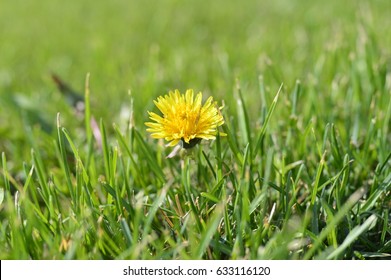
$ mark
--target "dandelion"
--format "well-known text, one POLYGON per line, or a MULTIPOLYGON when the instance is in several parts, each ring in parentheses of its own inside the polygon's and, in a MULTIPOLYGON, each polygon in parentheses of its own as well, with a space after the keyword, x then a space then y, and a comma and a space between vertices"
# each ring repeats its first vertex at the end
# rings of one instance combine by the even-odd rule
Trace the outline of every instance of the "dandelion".
POLYGON ((202 106, 202 92, 198 93, 194 99, 194 93, 192 89, 188 89, 184 95, 177 90, 170 91, 168 95, 158 97, 154 102, 163 115, 161 116, 152 112, 148 112, 151 120, 156 122, 146 122, 147 130, 153 138, 163 138, 169 142, 168 146, 176 146, 181 140, 183 148, 192 148, 203 139, 214 139, 217 132, 217 127, 222 125, 224 122, 223 116, 221 115, 220 110, 213 101, 213 97, 209 97, 202 106))

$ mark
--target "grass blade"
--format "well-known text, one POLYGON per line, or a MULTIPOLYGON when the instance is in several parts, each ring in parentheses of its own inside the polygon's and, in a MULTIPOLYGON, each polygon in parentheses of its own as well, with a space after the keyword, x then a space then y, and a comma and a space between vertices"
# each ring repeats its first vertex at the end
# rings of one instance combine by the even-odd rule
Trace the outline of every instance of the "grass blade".
POLYGON ((362 225, 357 226, 351 230, 341 245, 328 256, 327 259, 334 259, 344 252, 346 248, 350 246, 357 238, 371 227, 372 227, 376 224, 377 218, 373 213, 362 225))
POLYGON ((2 153, 2 165, 4 181, 5 187, 5 189, 9 194, 10 190, 10 184, 8 176, 7 162, 5 153, 3 151, 2 153))
POLYGON ((195 258, 197 259, 201 259, 206 249, 210 243, 212 238, 216 231, 222 217, 223 211, 223 207, 220 203, 216 208, 213 214, 205 228, 205 230, 202 234, 200 239, 200 243, 195 254, 195 258))
POLYGON ((256 144, 254 151, 253 157, 255 157, 257 154, 262 145, 263 140, 266 133, 266 130, 269 124, 269 122, 277 104, 278 99, 283 86, 283 84, 281 84, 276 94, 270 107, 268 111, 264 122, 258 134, 256 144))
POLYGON ((320 247, 323 241, 330 233, 338 225, 351 209, 362 197, 365 193, 365 188, 361 188, 357 190, 357 191, 353 193, 342 207, 335 215, 334 217, 320 233, 318 237, 315 241, 313 245, 306 253, 303 258, 306 259, 310 259, 318 248, 320 247))

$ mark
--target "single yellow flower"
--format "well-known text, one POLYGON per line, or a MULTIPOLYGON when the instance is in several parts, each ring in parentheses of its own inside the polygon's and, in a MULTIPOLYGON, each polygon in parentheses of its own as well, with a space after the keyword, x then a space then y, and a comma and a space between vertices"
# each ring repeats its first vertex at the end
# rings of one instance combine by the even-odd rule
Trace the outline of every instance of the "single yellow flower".
POLYGON ((148 126, 147 131, 152 132, 151 136, 154 138, 163 138, 167 141, 170 141, 169 146, 175 146, 182 140, 183 148, 190 148, 196 145, 203 139, 214 139, 217 132, 217 127, 222 125, 224 121, 223 117, 220 112, 219 108, 216 107, 216 102, 213 102, 213 97, 209 97, 202 107, 202 92, 198 93, 195 97, 192 89, 188 89, 184 95, 177 90, 170 91, 168 95, 158 97, 154 103, 164 116, 161 116, 152 112, 148 112, 151 120, 156 122, 146 122, 145 125, 148 126))

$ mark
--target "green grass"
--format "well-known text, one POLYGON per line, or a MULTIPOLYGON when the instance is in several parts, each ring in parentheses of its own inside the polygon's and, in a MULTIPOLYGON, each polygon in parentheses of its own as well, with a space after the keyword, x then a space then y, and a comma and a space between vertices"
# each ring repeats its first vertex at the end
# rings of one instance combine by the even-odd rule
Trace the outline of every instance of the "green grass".
POLYGON ((0 12, 0 246, 0 259, 391 259, 391 54, 390 1, 252 1, 181 1, 172 0, 158 1, 86 1, 79 2, 43 1, 39 6, 31 1, 2 1, 0 12), (226 122, 222 128, 227 136, 203 142, 188 153, 166 159, 172 150, 163 142, 151 138, 146 131, 147 111, 157 111, 152 102, 156 97, 177 88, 183 91, 190 87, 225 104, 222 112, 226 122), (51 78, 51 73, 57 74, 83 98, 85 110, 77 112, 69 100, 74 101, 76 95, 61 93, 51 78))

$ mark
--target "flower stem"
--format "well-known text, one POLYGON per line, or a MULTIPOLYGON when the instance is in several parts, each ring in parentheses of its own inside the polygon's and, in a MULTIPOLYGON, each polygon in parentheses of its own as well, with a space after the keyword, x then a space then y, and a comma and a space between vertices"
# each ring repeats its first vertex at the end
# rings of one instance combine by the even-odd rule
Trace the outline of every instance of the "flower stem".
POLYGON ((198 212, 193 200, 193 196, 191 191, 190 174, 190 157, 186 155, 182 161, 182 179, 182 183, 184 186, 186 193, 186 197, 189 203, 190 209, 192 213, 193 211, 193 217, 194 217, 198 227, 201 231, 203 228, 199 217, 198 212))

